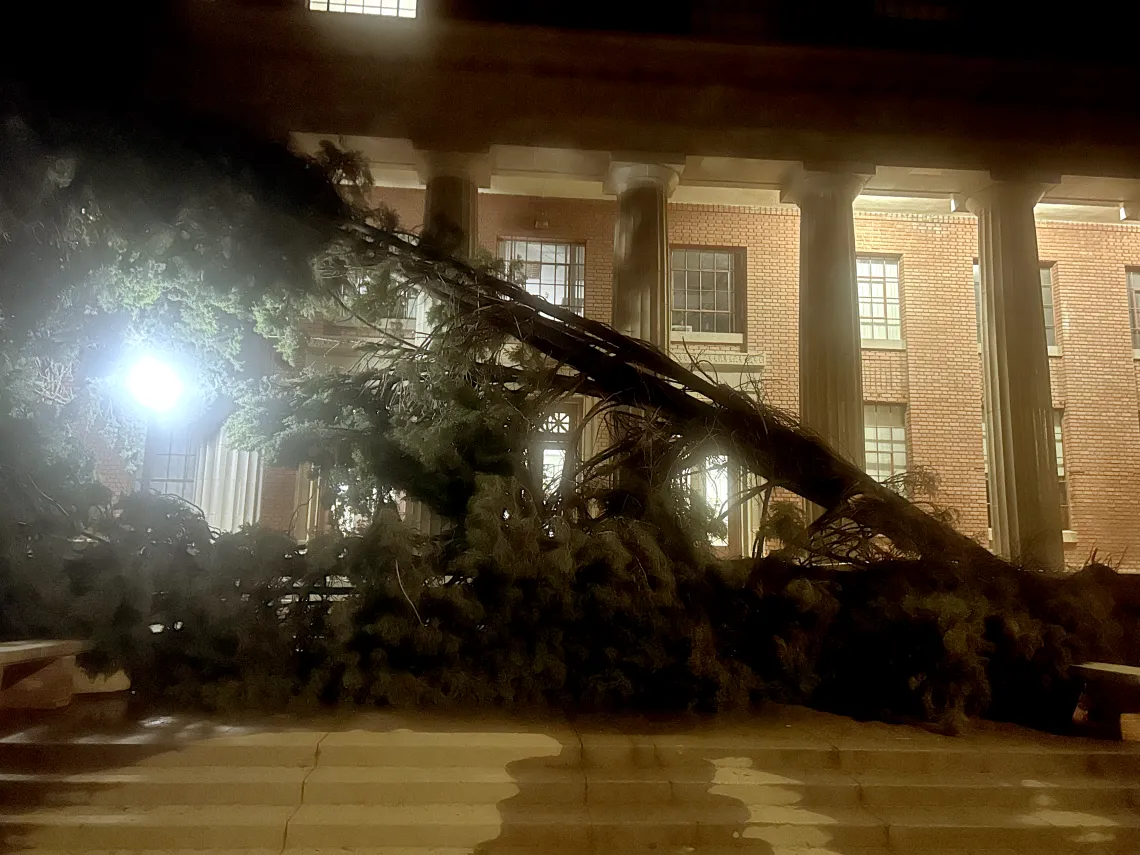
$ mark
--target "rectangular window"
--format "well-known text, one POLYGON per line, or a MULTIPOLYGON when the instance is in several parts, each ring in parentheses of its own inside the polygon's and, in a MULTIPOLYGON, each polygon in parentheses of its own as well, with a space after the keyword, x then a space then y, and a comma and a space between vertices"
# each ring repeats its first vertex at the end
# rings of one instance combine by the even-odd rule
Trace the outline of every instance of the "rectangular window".
POLYGON ((580 315, 584 314, 585 280, 585 245, 568 243, 507 238, 499 241, 499 257, 510 264, 517 264, 521 267, 523 282, 528 293, 541 297, 552 304, 569 310, 580 315))
POLYGON ((1128 275, 1128 284, 1132 339, 1132 346, 1134 350, 1140 350, 1140 270, 1129 270, 1128 275))
POLYGON ((710 515, 719 519, 724 528, 709 536, 709 544, 716 547, 727 547, 729 543, 728 536, 728 512, 730 496, 730 477, 728 456, 723 454, 710 454, 698 465, 685 469, 681 475, 682 489, 690 502, 697 500, 702 502, 710 515))
POLYGON ((980 264, 975 260, 973 264, 974 289, 976 318, 976 326, 977 340, 979 344, 983 341, 983 306, 981 286, 980 264))
POLYGON ((992 502, 989 479, 990 470, 989 453, 988 424, 988 418, 983 403, 982 445, 983 443, 983 459, 986 493, 986 503, 987 527, 992 528, 992 502))
POLYGON ((895 258, 859 255, 856 260, 861 338, 870 341, 901 341, 901 318, 899 276, 899 260, 895 258))
POLYGON ((309 9, 315 11, 363 14, 407 18, 415 18, 417 13, 417 0, 309 0, 309 9))
POLYGON ((905 421, 905 407, 900 405, 876 404, 866 404, 864 408, 866 472, 880 483, 907 471, 907 443, 905 421))
POLYGON ((672 281, 672 329, 676 331, 722 333, 737 333, 736 314, 736 254, 730 250, 673 249, 669 257, 672 281))
POLYGON ((1062 521, 1062 529, 1067 530, 1071 529, 1069 498, 1063 448, 1063 423, 1064 410, 1053 409, 1053 428, 1057 465, 1062 521))
POLYGON ((576 439, 574 431, 574 416, 570 409, 561 409, 550 412, 539 428, 537 435, 537 446, 535 456, 539 463, 542 487, 548 498, 559 491, 568 463, 572 461, 576 439))
POLYGON ((176 495, 188 501, 194 501, 197 466, 197 449, 187 428, 178 426, 163 428, 152 426, 148 431, 143 471, 144 488, 163 494, 176 495))
POLYGON ((1052 280, 1052 266, 1042 266, 1040 270, 1040 277, 1044 318, 1047 346, 1051 348, 1057 346, 1052 280))

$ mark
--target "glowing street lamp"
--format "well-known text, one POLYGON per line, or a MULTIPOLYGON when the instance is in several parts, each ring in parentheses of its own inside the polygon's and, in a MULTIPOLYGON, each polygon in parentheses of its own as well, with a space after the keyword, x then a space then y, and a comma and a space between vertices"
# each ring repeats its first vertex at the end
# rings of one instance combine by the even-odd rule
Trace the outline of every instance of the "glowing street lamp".
POLYGON ((140 405, 156 413, 167 413, 179 403, 184 391, 184 383, 176 370, 169 364, 151 355, 145 355, 136 361, 128 372, 126 385, 131 394, 140 405))

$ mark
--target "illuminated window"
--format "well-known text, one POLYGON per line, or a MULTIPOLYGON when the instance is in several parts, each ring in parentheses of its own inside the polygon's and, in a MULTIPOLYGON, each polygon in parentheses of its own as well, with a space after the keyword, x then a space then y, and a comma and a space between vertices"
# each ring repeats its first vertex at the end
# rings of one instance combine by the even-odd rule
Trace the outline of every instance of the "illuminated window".
POLYGON ((566 308, 580 315, 584 313, 585 271, 585 245, 579 244, 548 242, 519 239, 500 239, 498 257, 510 263, 517 263, 522 267, 524 284, 527 291, 546 300, 554 305, 566 308))
POLYGON ((992 501, 989 480, 990 469, 989 454, 988 419, 983 402, 983 419, 982 430, 983 460, 986 491, 986 503, 987 527, 992 528, 992 501))
POLYGON ((1130 270, 1128 274, 1128 280, 1131 326, 1133 349, 1140 350, 1140 270, 1130 270))
POLYGON ((417 0, 309 0, 309 9, 315 11, 362 14, 406 18, 415 18, 417 13, 417 0))
POLYGON ((976 316, 976 324, 977 340, 980 344, 983 339, 983 304, 981 286, 980 266, 976 260, 973 265, 974 289, 976 316))
POLYGON ((672 280, 672 329, 677 331, 731 333, 737 331, 735 322, 736 306, 735 299, 736 285, 735 254, 730 251, 719 250, 673 249, 670 255, 670 265, 672 280))
POLYGON ((895 258, 860 255, 856 261, 859 304, 861 339, 869 341, 901 341, 901 314, 899 276, 899 260, 895 258))
POLYGON ((710 454, 698 465, 683 470, 681 477, 682 488, 690 501, 698 500, 702 501, 709 514, 719 520, 724 528, 718 528, 718 532, 709 536, 711 546, 724 547, 728 546, 728 514, 730 494, 730 478, 728 456, 721 454, 710 454))
POLYGON ((1057 347, 1052 279, 1052 266, 1042 266, 1040 272, 1040 277, 1047 347, 1057 347))
POLYGON ((1062 522, 1062 529, 1067 530, 1071 529, 1070 509, 1063 446, 1063 428, 1064 414, 1063 410, 1053 409, 1053 428, 1060 498, 1062 522))
POLYGON ((550 497, 559 490, 568 464, 571 460, 575 442, 573 430, 573 417, 570 411, 558 410, 548 415, 538 430, 536 456, 540 462, 542 487, 545 494, 550 497))
POLYGON ((189 430, 184 427, 174 426, 167 428, 152 426, 148 431, 143 471, 143 487, 163 494, 176 495, 188 501, 194 501, 198 456, 197 445, 193 443, 189 430))
POLYGON ((866 472, 880 483, 907 471, 907 445, 905 421, 905 407, 899 405, 867 404, 864 408, 866 472))

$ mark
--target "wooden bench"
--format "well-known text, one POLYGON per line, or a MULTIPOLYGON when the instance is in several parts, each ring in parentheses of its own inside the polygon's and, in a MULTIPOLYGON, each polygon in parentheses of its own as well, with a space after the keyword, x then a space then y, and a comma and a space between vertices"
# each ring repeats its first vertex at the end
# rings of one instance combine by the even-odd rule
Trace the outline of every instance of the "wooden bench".
POLYGON ((75 656, 92 648, 88 642, 71 640, 32 640, 28 641, 0 642, 0 709, 13 708, 55 709, 70 703, 74 688, 76 668, 75 656))
POLYGON ((1121 715, 1131 713, 1140 713, 1140 667, 1098 662, 1093 662, 1073 666, 1074 672, 1084 680, 1084 697, 1088 712, 1089 724, 1104 737, 1118 740, 1122 738, 1121 715))

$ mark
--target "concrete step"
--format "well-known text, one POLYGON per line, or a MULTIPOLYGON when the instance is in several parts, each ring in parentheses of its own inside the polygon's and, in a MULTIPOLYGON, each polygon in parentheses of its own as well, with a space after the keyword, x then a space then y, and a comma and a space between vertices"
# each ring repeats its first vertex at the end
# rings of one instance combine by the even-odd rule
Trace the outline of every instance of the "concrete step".
POLYGON ((384 731, 349 731, 328 733, 320 743, 320 764, 325 766, 473 767, 502 767, 524 760, 532 767, 578 766, 582 760, 582 745, 574 731, 552 729, 548 732, 490 731, 470 732, 448 731, 431 732, 404 730, 384 731))
POLYGON ((751 835, 772 845, 805 847, 825 843, 847 847, 886 847, 888 831, 880 820, 861 810, 831 811, 827 814, 777 808, 750 808, 736 804, 693 806, 598 806, 592 808, 506 805, 336 806, 304 805, 291 819, 285 844, 290 848, 372 848, 381 840, 393 846, 474 846, 494 840, 496 851, 499 845, 560 850, 580 848, 621 852, 639 849, 669 851, 669 847, 733 847, 746 844, 751 835))
POLYGON ((1123 812, 1140 809, 1140 780, 1129 781, 1115 778, 1015 778, 993 775, 964 775, 946 779, 888 778, 877 776, 859 776, 860 804, 872 809, 883 807, 968 807, 1019 810, 1046 808, 1080 811, 1104 811, 1123 812))
POLYGON ((0 773, 0 805, 17 806, 56 806, 83 805, 148 807, 152 806, 265 805, 294 806, 302 801, 302 784, 309 769, 285 767, 175 767, 129 767, 107 772, 69 774, 44 774, 0 773))
POLYGON ((183 848, 190 849, 281 849, 285 836, 287 821, 296 808, 273 806, 207 807, 166 806, 151 808, 96 808, 92 807, 42 808, 23 813, 0 812, 0 838, 8 849, 50 849, 87 851, 101 849, 129 850, 183 848))
POLYGON ((0 805, 23 806, 297 805, 301 803, 339 805, 496 804, 507 799, 520 804, 577 805, 627 805, 702 804, 730 799, 745 804, 848 808, 858 807, 931 806, 1014 809, 1125 810, 1140 808, 1140 781, 1094 778, 1013 778, 983 774, 930 777, 922 776, 847 775, 841 772, 814 772, 794 777, 746 767, 649 769, 441 767, 303 767, 143 765, 98 772, 69 774, 0 773, 0 805))
POLYGON ((992 849, 1040 853, 1072 852, 1109 853, 1124 855, 1140 852, 1140 814, 1134 811, 1113 813, 1073 812, 1039 808, 1024 812, 1015 812, 961 808, 893 808, 874 811, 887 824, 889 846, 900 853, 924 853, 946 849, 992 849))
POLYGON ((291 848, 374 848, 380 840, 394 846, 474 846, 494 840, 496 845, 557 849, 590 848, 616 852, 647 850, 668 851, 670 847, 719 848, 762 846, 801 848, 819 847, 845 852, 851 848, 890 848, 902 852, 925 853, 932 849, 1007 849, 1025 852, 1094 851, 1098 848, 1125 853, 1140 852, 1140 813, 1083 813, 1039 809, 1023 813, 975 809, 812 810, 785 806, 727 804, 702 806, 646 806, 632 811, 629 806, 577 808, 433 805, 411 806, 302 806, 290 821, 285 844, 291 848))
POLYGON ((397 730, 389 731, 287 731, 239 734, 205 739, 172 739, 165 735, 87 735, 70 739, 37 738, 23 734, 0 738, 0 771, 19 772, 44 768, 59 772, 82 772, 131 765, 166 766, 258 766, 305 767, 319 765, 355 767, 503 767, 526 760, 528 768, 582 767, 586 769, 713 768, 731 760, 734 765, 777 772, 839 771, 855 775, 877 773, 929 775, 990 773, 1013 776, 1100 776, 1140 779, 1140 751, 1133 746, 1105 747, 1000 746, 980 751, 976 745, 873 745, 858 747, 732 736, 575 734, 571 731, 530 732, 430 732, 397 730))
POLYGON ((20 734, 0 739, 0 772, 24 772, 49 769, 59 773, 78 773, 130 766, 241 766, 308 767, 316 764, 318 743, 326 734, 310 731, 286 731, 243 734, 199 740, 172 740, 161 737, 102 735, 91 735, 68 739, 29 739, 20 734))
MULTIPOLYGON (((613 765, 619 758, 621 740, 628 740, 625 761, 635 766, 658 765, 673 767, 715 762, 723 758, 734 758, 737 764, 763 769, 834 770, 857 774, 880 772, 922 774, 954 774, 983 773, 1017 775, 1057 774, 1071 776, 1089 774, 1140 779, 1140 751, 1135 746, 1103 747, 1103 743, 1076 747, 997 745, 982 751, 976 744, 955 745, 951 739, 942 744, 875 744, 864 746, 833 746, 825 744, 726 736, 681 734, 663 736, 610 738, 602 765, 613 765), (654 761, 644 762, 651 747, 654 761)), ((587 762, 590 758, 590 747, 584 744, 587 762)))

